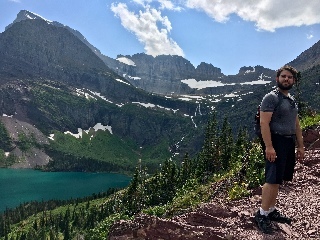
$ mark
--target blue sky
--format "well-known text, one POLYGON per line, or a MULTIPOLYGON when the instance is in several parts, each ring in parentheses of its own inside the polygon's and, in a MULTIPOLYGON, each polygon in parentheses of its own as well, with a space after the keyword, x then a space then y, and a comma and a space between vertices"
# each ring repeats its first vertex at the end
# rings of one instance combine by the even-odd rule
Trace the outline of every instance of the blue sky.
POLYGON ((320 40, 320 7, 319 0, 311 0, 305 1, 295 0, 174 0, 80 0, 0 0, 0 32, 4 31, 6 26, 13 21, 20 10, 28 10, 50 20, 59 22, 75 29, 82 33, 92 45, 96 47, 105 55, 116 59, 118 54, 129 55, 143 52, 154 56, 162 54, 180 55, 187 59, 196 67, 202 62, 210 63, 221 70, 226 75, 237 74, 240 67, 261 65, 274 70, 291 61, 304 51, 320 40))

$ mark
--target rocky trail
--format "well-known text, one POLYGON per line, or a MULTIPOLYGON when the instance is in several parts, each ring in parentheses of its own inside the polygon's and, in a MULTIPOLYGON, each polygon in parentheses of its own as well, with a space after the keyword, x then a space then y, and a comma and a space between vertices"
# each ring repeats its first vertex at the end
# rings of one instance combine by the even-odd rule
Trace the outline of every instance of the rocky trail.
POLYGON ((307 150, 305 159, 303 163, 297 163, 294 180, 281 186, 277 206, 282 212, 293 219, 292 225, 273 223, 274 233, 271 235, 261 233, 254 222, 253 217, 260 205, 261 188, 253 190, 251 196, 235 201, 218 201, 216 197, 211 202, 203 204, 194 211, 190 212, 168 219, 145 215, 141 214, 136 216, 133 221, 120 221, 114 224, 110 231, 109 240, 147 239, 154 240, 158 239, 167 240, 191 240, 195 239, 210 240, 222 239, 233 240, 239 239, 266 240, 277 239, 281 240, 290 239, 301 240, 320 239, 320 153, 319 128, 315 129, 310 129, 304 132, 304 137, 305 145, 307 150))

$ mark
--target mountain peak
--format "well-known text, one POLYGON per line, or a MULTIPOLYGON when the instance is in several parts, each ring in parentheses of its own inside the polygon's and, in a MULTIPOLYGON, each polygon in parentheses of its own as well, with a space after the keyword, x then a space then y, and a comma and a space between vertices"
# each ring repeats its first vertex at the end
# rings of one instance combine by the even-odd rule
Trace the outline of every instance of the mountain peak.
POLYGON ((47 22, 48 23, 52 23, 53 21, 46 19, 43 17, 37 14, 27 10, 21 10, 17 15, 16 19, 4 29, 6 30, 11 27, 14 23, 30 19, 41 19, 47 22))

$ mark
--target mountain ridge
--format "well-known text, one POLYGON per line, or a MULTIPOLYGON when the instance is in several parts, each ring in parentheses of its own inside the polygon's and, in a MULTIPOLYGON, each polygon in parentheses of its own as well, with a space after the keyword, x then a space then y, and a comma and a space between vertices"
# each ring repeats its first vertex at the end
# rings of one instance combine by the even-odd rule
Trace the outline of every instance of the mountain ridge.
MULTIPOLYGON (((208 81, 213 80, 225 83, 239 83, 258 80, 262 76, 270 76, 274 75, 275 70, 265 68, 261 66, 246 67, 246 66, 240 68, 238 74, 234 75, 224 75, 219 68, 215 67, 209 63, 201 62, 196 68, 186 59, 180 56, 168 55, 160 55, 155 57, 141 53, 135 54, 131 56, 118 55, 116 60, 102 54, 97 48, 90 44, 82 34, 76 30, 55 21, 47 20, 39 15, 33 13, 26 10, 21 10, 13 23, 29 19, 42 19, 49 22, 54 25, 65 28, 77 37, 84 43, 109 67, 115 72, 123 77, 134 86, 149 92, 161 94, 192 94, 207 94, 211 92, 217 92, 216 89, 212 89, 212 87, 199 91, 182 82, 182 80, 191 79, 198 81, 208 81), (128 59, 131 63, 123 61, 120 59, 128 59), (259 68, 259 74, 254 70, 259 68)), ((302 72, 319 64, 317 58, 320 46, 319 41, 310 48, 306 50, 289 63, 302 72), (303 61, 298 59, 304 59, 303 61)), ((6 29, 12 26, 10 24, 6 29)))

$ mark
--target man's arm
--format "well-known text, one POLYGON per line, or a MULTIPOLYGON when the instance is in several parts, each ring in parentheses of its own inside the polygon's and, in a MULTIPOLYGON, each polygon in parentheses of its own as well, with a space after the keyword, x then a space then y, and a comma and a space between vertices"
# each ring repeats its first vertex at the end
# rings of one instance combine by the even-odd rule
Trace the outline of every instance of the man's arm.
POLYGON ((300 122, 298 116, 296 118, 296 132, 297 148, 297 157, 298 161, 302 161, 304 157, 304 146, 303 141, 302 130, 300 124, 300 122))
POLYGON ((260 124, 262 137, 266 148, 265 152, 266 154, 266 159, 270 161, 270 162, 274 162, 276 159, 276 153, 272 144, 270 127, 270 123, 273 113, 274 112, 265 112, 261 111, 260 114, 260 124))

